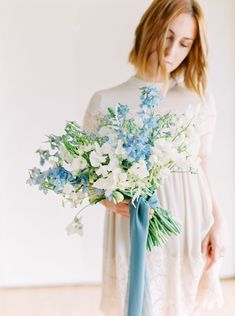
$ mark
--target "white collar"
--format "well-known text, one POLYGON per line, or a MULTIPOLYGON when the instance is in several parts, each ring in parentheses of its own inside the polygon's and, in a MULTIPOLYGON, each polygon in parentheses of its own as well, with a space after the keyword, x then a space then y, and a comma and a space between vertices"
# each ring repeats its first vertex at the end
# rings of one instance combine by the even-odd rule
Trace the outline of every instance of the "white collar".
MULTIPOLYGON (((151 85, 155 85, 160 89, 164 86, 163 82, 160 82, 148 81, 139 77, 135 75, 132 75, 129 79, 128 81, 132 82, 139 86, 142 85, 148 86, 151 85)), ((184 76, 180 76, 176 79, 170 78, 169 81, 169 89, 175 86, 176 85, 185 83, 184 82, 184 76)))

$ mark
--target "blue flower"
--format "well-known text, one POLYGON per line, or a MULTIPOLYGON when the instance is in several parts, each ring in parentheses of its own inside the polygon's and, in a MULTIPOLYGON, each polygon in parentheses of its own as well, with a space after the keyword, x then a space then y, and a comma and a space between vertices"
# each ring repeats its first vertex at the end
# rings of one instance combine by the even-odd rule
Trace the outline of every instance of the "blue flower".
POLYGON ((98 194, 100 194, 104 193, 104 189, 101 189, 95 188, 95 192, 98 194))
POLYGON ((129 112, 129 108, 128 105, 124 105, 120 104, 117 108, 117 112, 119 117, 122 118, 126 118, 127 113, 129 112))
POLYGON ((141 102, 140 107, 145 111, 149 109, 156 109, 160 104, 161 96, 160 98, 159 92, 156 86, 155 85, 151 85, 151 86, 139 88, 142 90, 141 98, 140 96, 141 102))
POLYGON ((109 141, 109 137, 108 136, 104 136, 103 139, 104 144, 105 143, 109 141))
POLYGON ((75 176, 75 177, 69 180, 70 184, 74 185, 75 186, 77 184, 81 183, 81 177, 79 176, 75 176))
POLYGON ((82 193, 87 193, 88 191, 88 187, 87 186, 83 186, 82 191, 82 193))
POLYGON ((84 174, 81 176, 81 182, 84 184, 88 184, 89 183, 89 179, 88 175, 84 174))
POLYGON ((55 186, 54 189, 55 192, 58 193, 62 192, 64 186, 68 181, 72 181, 73 179, 73 177, 72 173, 68 172, 67 170, 60 166, 60 167, 53 168, 49 168, 47 172, 47 177, 49 182, 55 186))

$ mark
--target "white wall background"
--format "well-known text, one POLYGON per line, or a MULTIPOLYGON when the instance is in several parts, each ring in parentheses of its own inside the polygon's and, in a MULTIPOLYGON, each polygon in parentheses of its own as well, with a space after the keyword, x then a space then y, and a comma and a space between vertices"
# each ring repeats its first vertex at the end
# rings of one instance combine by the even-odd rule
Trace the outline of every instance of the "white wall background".
MULTIPOLYGON (((119 83, 127 79, 134 71, 127 63, 127 56, 132 44, 135 28, 141 16, 151 1, 123 0, 116 1, 104 0, 97 1, 93 0, 0 0, 0 99, 1 171, 0 192, 1 196, 0 213, 0 287, 38 285, 92 283, 101 282, 101 265, 104 209, 100 206, 93 206, 86 211, 84 219, 85 233, 84 237, 66 235, 64 228, 72 219, 76 212, 71 209, 62 207, 59 198, 51 194, 45 197, 38 189, 26 186, 27 170, 38 163, 35 151, 45 139, 45 134, 62 132, 66 120, 76 120, 81 123, 85 108, 93 92, 119 83)), ((228 220, 231 243, 223 267, 222 276, 235 276, 235 254, 233 244, 235 240, 235 216, 234 212, 235 198, 234 194, 235 184, 235 151, 233 137, 234 133, 235 103, 234 85, 235 81, 235 35, 233 17, 235 10, 235 2, 231 0, 201 1, 207 13, 210 44, 210 85, 217 99, 218 109, 218 120, 212 160, 213 183, 218 201, 228 220)))

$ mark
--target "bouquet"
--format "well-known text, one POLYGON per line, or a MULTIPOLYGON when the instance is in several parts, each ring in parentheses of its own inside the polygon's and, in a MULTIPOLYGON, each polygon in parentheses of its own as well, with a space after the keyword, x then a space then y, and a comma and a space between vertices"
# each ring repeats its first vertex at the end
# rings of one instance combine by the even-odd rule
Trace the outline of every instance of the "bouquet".
MULTIPOLYGON (((60 195, 63 203, 68 202, 73 207, 77 208, 87 200, 89 203, 76 214, 73 221, 66 228, 68 234, 77 233, 82 235, 83 229, 82 218, 80 214, 88 205, 95 204, 105 199, 118 203, 129 198, 134 206, 140 197, 148 201, 164 182, 166 178, 175 172, 182 172, 197 173, 197 159, 190 151, 191 138, 196 129, 195 116, 190 107, 186 112, 177 114, 170 111, 161 114, 156 112, 160 105, 161 97, 155 86, 140 87, 141 94, 139 112, 132 114, 128 105, 118 103, 115 108, 108 107, 107 112, 104 116, 97 117, 97 129, 95 133, 81 128, 75 121, 68 121, 62 135, 47 135, 48 148, 41 148, 36 151, 40 158, 40 167, 47 166, 43 171, 37 167, 29 169, 29 177, 27 183, 31 185, 35 185, 46 194, 50 190, 60 195)), ((171 213, 160 204, 159 200, 155 198, 151 205, 151 216, 149 223, 147 242, 146 248, 151 251, 154 246, 161 246, 166 243, 170 236, 179 234, 182 226, 172 217, 171 213)))

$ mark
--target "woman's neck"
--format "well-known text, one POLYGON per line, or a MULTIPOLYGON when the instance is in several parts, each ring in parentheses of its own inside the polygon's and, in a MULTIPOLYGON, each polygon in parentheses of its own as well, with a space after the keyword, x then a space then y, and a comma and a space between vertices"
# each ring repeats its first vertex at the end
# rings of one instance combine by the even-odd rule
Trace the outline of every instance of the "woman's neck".
POLYGON ((158 73, 157 75, 152 72, 151 74, 150 70, 147 75, 140 75, 140 73, 138 70, 136 73, 136 77, 137 77, 146 81, 150 82, 159 83, 160 83, 164 81, 162 80, 160 75, 158 73))

